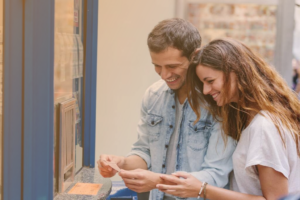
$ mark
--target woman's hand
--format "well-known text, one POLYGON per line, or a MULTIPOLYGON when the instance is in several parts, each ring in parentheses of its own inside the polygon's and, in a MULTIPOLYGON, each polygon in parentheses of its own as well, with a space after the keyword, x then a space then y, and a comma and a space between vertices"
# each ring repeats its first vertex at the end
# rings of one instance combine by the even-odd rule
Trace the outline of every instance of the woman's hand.
POLYGON ((162 175, 160 176, 164 181, 173 183, 175 185, 157 184, 156 186, 159 190, 168 194, 175 196, 184 198, 191 197, 197 197, 201 187, 202 183, 200 181, 190 174, 185 172, 177 172, 170 175, 162 175))

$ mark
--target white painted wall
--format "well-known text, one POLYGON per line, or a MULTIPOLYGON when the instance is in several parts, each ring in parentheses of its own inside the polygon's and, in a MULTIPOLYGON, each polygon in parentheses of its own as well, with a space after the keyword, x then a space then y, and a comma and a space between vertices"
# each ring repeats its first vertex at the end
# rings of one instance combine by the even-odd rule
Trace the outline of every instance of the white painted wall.
MULTIPOLYGON (((132 144, 137 140, 136 126, 139 118, 142 97, 147 87, 160 78, 155 72, 149 54, 146 40, 149 33, 158 22, 164 19, 175 17, 175 0, 99 0, 99 18, 98 41, 97 89, 96 122, 96 147, 95 160, 97 161, 101 153, 102 154, 126 155, 130 150, 132 144)), ((118 176, 112 180, 121 180, 118 176)))

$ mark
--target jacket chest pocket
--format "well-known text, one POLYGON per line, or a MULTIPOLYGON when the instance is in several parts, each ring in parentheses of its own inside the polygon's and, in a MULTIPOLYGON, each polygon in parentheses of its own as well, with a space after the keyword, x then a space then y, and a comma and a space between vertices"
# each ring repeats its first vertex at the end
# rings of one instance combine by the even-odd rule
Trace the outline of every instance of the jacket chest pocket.
POLYGON ((148 114, 146 118, 147 123, 149 127, 149 142, 153 142, 158 140, 160 135, 161 123, 163 119, 163 117, 157 115, 149 114, 148 114))
POLYGON ((197 151, 199 151, 207 147, 208 145, 208 139, 206 131, 207 127, 206 123, 203 121, 198 121, 194 126, 194 121, 190 121, 189 124, 189 130, 187 142, 189 147, 194 150, 197 151))

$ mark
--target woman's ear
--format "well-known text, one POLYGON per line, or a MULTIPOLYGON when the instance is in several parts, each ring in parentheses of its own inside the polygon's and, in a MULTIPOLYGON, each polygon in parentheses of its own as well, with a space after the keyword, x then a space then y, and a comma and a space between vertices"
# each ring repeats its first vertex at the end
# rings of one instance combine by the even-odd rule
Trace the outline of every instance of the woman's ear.
POLYGON ((193 62, 195 57, 198 52, 199 54, 200 48, 196 48, 194 52, 192 53, 190 61, 193 62))

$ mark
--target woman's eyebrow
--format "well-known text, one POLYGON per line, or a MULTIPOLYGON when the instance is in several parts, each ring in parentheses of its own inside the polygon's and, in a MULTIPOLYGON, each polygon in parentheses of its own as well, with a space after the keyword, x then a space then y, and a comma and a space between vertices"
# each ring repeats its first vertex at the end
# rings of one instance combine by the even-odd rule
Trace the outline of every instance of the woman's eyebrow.
POLYGON ((204 81, 208 79, 209 78, 213 78, 211 77, 206 77, 202 80, 204 81))

